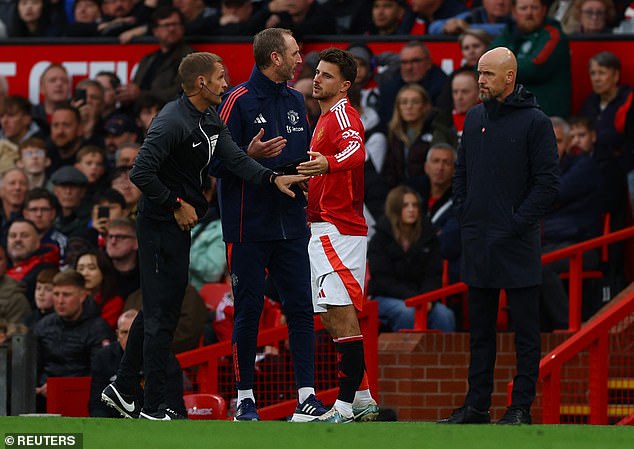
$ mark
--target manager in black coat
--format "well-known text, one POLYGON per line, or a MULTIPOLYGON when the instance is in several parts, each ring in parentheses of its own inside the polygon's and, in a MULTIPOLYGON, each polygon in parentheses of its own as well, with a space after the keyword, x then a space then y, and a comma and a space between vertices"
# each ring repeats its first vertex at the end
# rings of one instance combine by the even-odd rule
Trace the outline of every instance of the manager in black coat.
POLYGON ((478 65, 481 104, 471 109, 467 114, 454 177, 454 197, 461 230, 463 253, 463 281, 469 285, 470 350, 469 389, 464 405, 442 423, 490 423, 489 411, 493 386, 496 351, 496 321, 500 289, 505 289, 510 307, 515 335, 517 370, 514 380, 511 406, 498 424, 518 424, 531 422, 530 408, 534 398, 540 358, 539 311, 539 287, 541 280, 540 220, 558 196, 559 174, 556 143, 550 119, 538 108, 533 95, 515 83, 517 64, 514 54, 502 46, 486 52, 480 59, 478 65))

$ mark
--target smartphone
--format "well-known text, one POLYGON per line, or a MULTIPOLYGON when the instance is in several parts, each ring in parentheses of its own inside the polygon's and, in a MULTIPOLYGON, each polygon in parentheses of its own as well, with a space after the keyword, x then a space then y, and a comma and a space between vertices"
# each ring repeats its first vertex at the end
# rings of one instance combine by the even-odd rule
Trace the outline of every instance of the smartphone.
POLYGON ((283 165, 272 168, 275 172, 281 175, 294 175, 298 174, 297 167, 300 163, 310 160, 307 154, 305 156, 283 165))
POLYGON ((98 209, 98 218, 109 218, 110 212, 110 210, 108 206, 99 206, 98 209))
POLYGON ((74 95, 73 100, 77 101, 81 101, 85 102, 86 100, 86 89, 78 88, 75 91, 74 95))

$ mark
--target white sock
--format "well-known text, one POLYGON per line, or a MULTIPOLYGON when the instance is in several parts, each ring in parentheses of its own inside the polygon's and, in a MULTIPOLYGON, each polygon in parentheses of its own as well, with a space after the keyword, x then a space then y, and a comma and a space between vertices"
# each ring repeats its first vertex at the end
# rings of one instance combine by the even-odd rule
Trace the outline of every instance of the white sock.
POLYGON ((252 389, 248 389, 250 390, 238 390, 237 406, 238 405, 239 406, 244 399, 249 398, 253 400, 255 402, 254 394, 252 389))
POLYGON ((304 402, 311 394, 315 395, 315 389, 312 387, 302 387, 298 389, 298 400, 300 404, 304 402))
POLYGON ((369 405, 373 400, 369 389, 365 389, 367 390, 360 390, 355 393, 355 397, 353 403, 354 406, 359 407, 363 407, 369 405))
POLYGON ((352 411, 352 404, 350 403, 344 402, 338 399, 337 399, 334 405, 335 409, 340 412, 343 416, 348 417, 349 417, 353 414, 352 411))

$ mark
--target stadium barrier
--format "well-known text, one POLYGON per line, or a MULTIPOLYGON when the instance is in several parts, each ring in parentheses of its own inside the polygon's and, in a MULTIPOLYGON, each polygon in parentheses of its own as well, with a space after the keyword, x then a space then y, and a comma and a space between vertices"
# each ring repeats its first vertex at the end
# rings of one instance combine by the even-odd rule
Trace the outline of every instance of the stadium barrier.
MULTIPOLYGON (((285 324, 260 332, 258 336, 258 353, 255 363, 254 391, 260 415, 263 420, 274 420, 283 419, 292 415, 297 404, 295 380, 288 343, 288 329, 285 324)), ((229 406, 228 414, 233 414, 235 407, 234 357, 230 340, 222 342, 178 354, 177 358, 188 380, 185 394, 198 393, 215 393, 223 397, 229 406)), ((337 356, 332 339, 321 323, 320 318, 315 316, 315 386, 318 398, 327 404, 333 404, 338 392, 337 369, 337 356)), ((371 390, 374 397, 378 397, 378 304, 374 301, 367 301, 362 312, 358 316, 364 338, 365 360, 371 390)))

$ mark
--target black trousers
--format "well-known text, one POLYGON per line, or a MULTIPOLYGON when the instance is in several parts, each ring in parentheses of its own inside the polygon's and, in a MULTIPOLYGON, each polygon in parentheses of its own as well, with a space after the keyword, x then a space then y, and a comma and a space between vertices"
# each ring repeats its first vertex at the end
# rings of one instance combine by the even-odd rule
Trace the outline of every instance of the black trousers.
POLYGON ((174 357, 170 349, 177 323, 179 318, 185 290, 188 281, 189 255, 191 240, 190 233, 181 230, 175 222, 161 222, 148 219, 140 214, 137 218, 137 234, 139 246, 140 279, 143 302, 143 312, 138 315, 131 327, 127 344, 117 376, 116 384, 126 391, 136 381, 141 364, 145 375, 144 396, 144 410, 152 412, 168 404, 166 386, 166 370, 169 360, 174 357))
MULTIPOLYGON (((481 288, 469 287, 468 295, 470 326, 470 350, 471 354, 468 378, 469 386, 465 404, 480 410, 488 410, 491 405, 491 395, 493 390, 496 353, 496 323, 500 288, 481 288)), ((540 360, 539 286, 505 290, 510 308, 513 329, 515 333, 515 345, 517 361, 512 396, 512 405, 529 408, 534 400, 540 360)))

